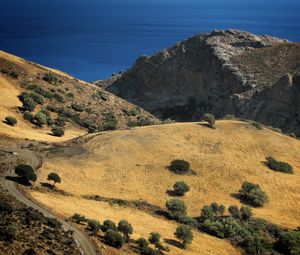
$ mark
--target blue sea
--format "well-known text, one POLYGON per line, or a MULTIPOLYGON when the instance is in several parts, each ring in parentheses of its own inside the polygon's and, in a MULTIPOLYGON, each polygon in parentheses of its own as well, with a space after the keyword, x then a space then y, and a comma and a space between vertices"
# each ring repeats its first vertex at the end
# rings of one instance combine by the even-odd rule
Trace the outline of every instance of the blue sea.
POLYGON ((0 49, 41 64, 62 70, 84 80, 91 81, 108 77, 114 72, 128 69, 141 54, 149 55, 159 50, 170 46, 196 33, 210 31, 214 29, 226 29, 231 28, 245 30, 260 34, 268 34, 288 39, 292 41, 300 41, 300 0, 146 0, 0 0, 0 49))

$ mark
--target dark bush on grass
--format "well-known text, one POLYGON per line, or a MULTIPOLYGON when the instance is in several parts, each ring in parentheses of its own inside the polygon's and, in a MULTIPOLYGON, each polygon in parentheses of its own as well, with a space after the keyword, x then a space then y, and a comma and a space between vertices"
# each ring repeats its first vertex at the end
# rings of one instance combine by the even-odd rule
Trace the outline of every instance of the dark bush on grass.
POLYGON ((184 160, 173 160, 170 165, 170 170, 174 172, 179 174, 183 174, 189 172, 190 168, 190 163, 184 160))
POLYGON ((106 244, 116 248, 118 249, 122 248, 122 247, 125 242, 123 236, 118 232, 110 229, 105 232, 104 239, 106 244))
POLYGON ((287 173, 293 173, 293 168, 289 163, 283 162, 277 160, 272 157, 268 157, 266 158, 268 167, 272 170, 287 173))
POLYGON ((17 119, 11 116, 7 116, 6 118, 5 116, 5 121, 8 125, 15 126, 17 123, 17 119))

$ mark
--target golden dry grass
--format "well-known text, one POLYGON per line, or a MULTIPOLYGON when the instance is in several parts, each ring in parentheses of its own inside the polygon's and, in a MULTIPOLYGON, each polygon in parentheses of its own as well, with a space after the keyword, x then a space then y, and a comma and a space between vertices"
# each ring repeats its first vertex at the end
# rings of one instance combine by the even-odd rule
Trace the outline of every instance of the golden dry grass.
POLYGON ((1 90, 0 97, 0 134, 4 134, 14 138, 28 138, 33 140, 55 142, 63 141, 68 140, 86 133, 84 130, 76 128, 68 128, 64 136, 62 137, 57 137, 50 135, 50 128, 46 127, 41 129, 34 129, 32 125, 28 122, 23 119, 22 115, 18 112, 17 108, 23 105, 19 100, 18 96, 21 92, 20 88, 17 84, 16 81, 8 79, 0 75, 0 86, 1 90), (12 116, 16 118, 18 122, 15 127, 9 126, 3 122, 6 116, 12 116))
POLYGON ((260 131, 248 123, 228 121, 220 121, 217 125, 217 129, 213 130, 197 123, 185 123, 146 127, 129 130, 104 133, 95 136, 84 145, 88 151, 87 155, 76 156, 72 159, 64 158, 58 158, 46 161, 40 172, 39 181, 44 181, 48 172, 54 170, 60 174, 63 181, 60 188, 77 196, 86 195, 98 195, 129 200, 136 199, 142 199, 163 207, 166 201, 170 198, 166 192, 176 181, 183 180, 191 187, 191 191, 183 198, 189 209, 189 214, 193 216, 199 215, 201 207, 214 201, 228 206, 242 204, 231 195, 237 192, 245 180, 259 184, 268 195, 271 200, 262 208, 254 209, 255 216, 261 217, 279 225, 293 228, 300 225, 300 170, 300 142, 294 139, 266 129, 260 131), (291 175, 271 171, 262 163, 269 154, 280 160, 288 162, 294 166, 295 174, 291 175), (181 176, 172 173, 166 168, 173 159, 184 159, 190 162, 193 169, 197 175, 181 176))
MULTIPOLYGON (((162 234, 162 238, 172 240, 176 240, 173 233, 175 232, 177 225, 176 223, 152 216, 146 213, 135 209, 122 207, 116 205, 112 206, 106 203, 94 201, 73 197, 69 197, 33 191, 31 195, 34 199, 51 208, 53 208, 54 212, 66 217, 71 217, 76 212, 87 216, 92 219, 96 219, 102 222, 108 218, 117 222, 123 219, 127 220, 133 225, 134 231, 132 238, 136 239, 140 237, 148 238, 149 234, 154 231, 157 231, 162 234)), ((186 251, 169 245, 172 255, 197 255, 201 254, 206 255, 237 255, 241 253, 224 240, 218 239, 205 234, 202 234, 194 232, 194 239, 192 244, 186 251)))

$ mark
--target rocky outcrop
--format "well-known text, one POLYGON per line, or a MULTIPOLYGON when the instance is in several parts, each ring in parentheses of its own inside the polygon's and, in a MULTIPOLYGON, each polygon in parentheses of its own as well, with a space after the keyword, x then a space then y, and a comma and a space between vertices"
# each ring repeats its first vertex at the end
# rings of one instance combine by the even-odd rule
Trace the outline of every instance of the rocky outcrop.
POLYGON ((221 31, 212 31, 208 34, 199 34, 160 52, 150 57, 144 55, 138 59, 132 68, 108 86, 107 90, 149 111, 162 119, 170 118, 180 121, 191 121, 198 120, 206 112, 210 112, 221 118, 227 114, 234 114, 240 117, 255 119, 267 124, 300 134, 300 129, 292 118, 298 118, 298 110, 300 105, 295 98, 298 92, 295 82, 298 78, 297 74, 300 70, 300 45, 288 42, 284 40, 268 36, 258 36, 250 33, 233 30, 221 31))

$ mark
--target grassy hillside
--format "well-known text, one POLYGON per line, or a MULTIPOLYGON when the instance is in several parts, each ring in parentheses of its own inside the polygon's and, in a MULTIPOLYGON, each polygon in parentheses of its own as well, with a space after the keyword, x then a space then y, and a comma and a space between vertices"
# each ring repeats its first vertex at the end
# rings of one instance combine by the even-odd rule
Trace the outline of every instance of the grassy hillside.
MULTIPOLYGON (((60 157, 46 160, 39 174, 39 181, 44 182, 48 173, 54 170, 63 178, 59 188, 67 192, 73 196, 62 196, 37 190, 30 192, 33 198, 57 212, 65 216, 70 216, 76 212, 101 221, 107 218, 118 220, 122 218, 128 219, 135 228, 134 237, 146 236, 152 231, 160 231, 165 239, 172 238, 175 227, 174 223, 128 207, 111 206, 102 202, 87 200, 83 196, 96 195, 104 197, 128 200, 145 200, 150 203, 164 208, 165 202, 172 197, 167 193, 176 181, 184 180, 190 187, 190 191, 182 198, 188 206, 188 215, 199 216, 201 208, 205 205, 215 202, 223 204, 227 207, 231 205, 243 205, 235 196, 244 181, 249 181, 260 185, 269 197, 269 202, 262 208, 253 208, 254 215, 268 220, 273 223, 284 227, 295 228, 300 225, 300 206, 298 202, 300 198, 300 153, 300 144, 297 140, 266 129, 260 130, 247 123, 235 121, 218 121, 215 131, 200 123, 185 123, 146 127, 120 131, 90 135, 84 145, 87 151, 85 155, 74 156, 72 159, 60 157), (266 156, 272 156, 283 161, 289 162, 294 168, 294 174, 286 174, 269 170, 264 163, 266 156), (184 159, 190 162, 194 174, 186 175, 178 175, 169 171, 168 167, 173 159, 184 159)), ((219 254, 234 254, 225 242, 197 233, 195 241, 185 254, 219 254)), ((175 249, 173 254, 183 254, 181 250, 175 249)))
POLYGON ((0 100, 0 133, 14 137, 21 138, 27 138, 46 141, 62 141, 82 135, 88 132, 95 132, 100 130, 125 128, 129 125, 141 125, 157 121, 153 116, 129 103, 112 95, 93 85, 76 79, 64 73, 32 63, 4 52, 0 50, 0 85, 1 89, 0 100), (47 123, 42 126, 36 125, 35 119, 32 121, 25 120, 22 114, 26 111, 22 107, 23 105, 19 98, 22 92, 29 93, 29 97, 33 98, 37 103, 36 107, 31 113, 33 116, 42 110, 48 114, 47 123), (64 126, 65 130, 65 136, 58 138, 50 135, 51 126, 56 125, 64 126), (6 116, 11 116, 16 118, 18 123, 13 128, 3 122, 6 116))

